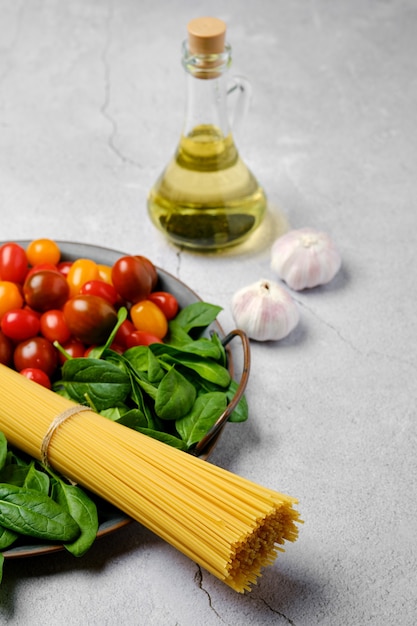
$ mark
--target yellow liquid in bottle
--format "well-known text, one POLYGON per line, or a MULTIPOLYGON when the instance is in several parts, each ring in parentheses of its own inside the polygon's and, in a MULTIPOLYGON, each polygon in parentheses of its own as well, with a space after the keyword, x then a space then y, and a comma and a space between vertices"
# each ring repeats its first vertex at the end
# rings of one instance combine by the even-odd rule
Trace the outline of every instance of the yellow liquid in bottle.
POLYGON ((182 136, 176 154, 150 192, 148 200, 148 211, 155 225, 177 244, 196 249, 215 250, 243 242, 260 225, 266 209, 266 199, 263 191, 250 171, 240 158, 231 135, 224 137, 218 129, 211 125, 203 125, 196 127, 188 136, 182 136))

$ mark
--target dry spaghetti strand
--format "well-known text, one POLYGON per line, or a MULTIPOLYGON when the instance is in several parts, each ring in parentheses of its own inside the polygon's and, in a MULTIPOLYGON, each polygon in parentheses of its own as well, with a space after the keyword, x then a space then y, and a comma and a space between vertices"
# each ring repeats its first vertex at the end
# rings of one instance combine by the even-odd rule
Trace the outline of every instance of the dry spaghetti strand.
POLYGON ((286 541, 295 541, 298 534, 299 515, 294 506, 297 502, 294 498, 271 490, 104 418, 84 407, 79 411, 74 403, 32 382, 4 366, 0 366, 1 405, 0 410, 0 428, 10 443, 40 460, 45 452, 45 433, 48 433, 47 461, 57 471, 109 501, 134 519, 147 527, 238 592, 248 590, 261 574, 262 568, 271 564, 286 541), (67 416, 64 421, 58 419, 59 427, 51 428, 60 414, 67 416))

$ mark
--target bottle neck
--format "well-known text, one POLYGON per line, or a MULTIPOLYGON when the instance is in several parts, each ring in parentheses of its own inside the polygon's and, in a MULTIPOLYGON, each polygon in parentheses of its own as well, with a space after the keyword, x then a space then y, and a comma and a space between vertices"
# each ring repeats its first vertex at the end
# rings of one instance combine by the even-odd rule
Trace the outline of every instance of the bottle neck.
POLYGON ((183 133, 184 137, 191 135, 196 128, 207 127, 212 127, 218 131, 221 136, 226 137, 230 132, 226 101, 227 97, 226 75, 231 63, 231 48, 227 44, 223 53, 206 55, 190 53, 187 40, 183 45, 183 55, 182 62, 187 74, 187 88, 186 111, 183 133))

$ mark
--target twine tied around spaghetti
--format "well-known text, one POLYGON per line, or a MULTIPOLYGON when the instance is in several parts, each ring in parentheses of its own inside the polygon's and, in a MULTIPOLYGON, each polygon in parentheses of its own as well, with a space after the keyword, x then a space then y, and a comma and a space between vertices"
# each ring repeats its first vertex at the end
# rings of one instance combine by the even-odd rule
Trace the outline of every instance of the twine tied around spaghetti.
POLYGON ((41 456, 41 461, 44 465, 48 467, 50 466, 48 458, 48 450, 51 439, 56 430, 68 419, 73 416, 84 411, 91 411, 91 407, 84 406, 79 404, 75 404, 75 405, 68 408, 55 417, 49 426, 46 432, 42 441, 40 452, 41 456))

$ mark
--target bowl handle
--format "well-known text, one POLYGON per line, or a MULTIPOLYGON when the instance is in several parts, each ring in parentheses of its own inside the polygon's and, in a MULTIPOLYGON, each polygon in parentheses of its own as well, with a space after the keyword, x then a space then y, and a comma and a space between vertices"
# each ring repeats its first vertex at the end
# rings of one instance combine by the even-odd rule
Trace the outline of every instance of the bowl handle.
POLYGON ((250 369, 250 348, 249 339, 245 332, 239 329, 235 329, 226 335, 221 342, 225 348, 235 337, 239 337, 242 343, 243 357, 243 365, 240 380, 234 396, 216 422, 204 437, 198 443, 192 452, 197 456, 207 458, 218 438, 222 429, 228 420, 244 393, 248 381, 250 369))

